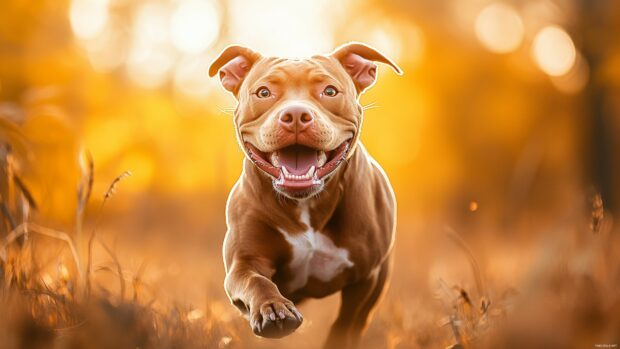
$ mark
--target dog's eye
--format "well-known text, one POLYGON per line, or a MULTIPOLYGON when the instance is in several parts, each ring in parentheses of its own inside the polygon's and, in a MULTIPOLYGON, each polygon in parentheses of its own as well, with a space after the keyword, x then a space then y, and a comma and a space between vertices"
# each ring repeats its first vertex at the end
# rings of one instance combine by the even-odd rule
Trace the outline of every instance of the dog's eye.
POLYGON ((338 90, 333 86, 329 85, 331 86, 328 86, 324 89, 323 94, 324 95, 329 97, 333 97, 337 95, 338 94, 338 90))
POLYGON ((256 95, 260 98, 266 98, 270 96, 271 96, 271 94, 270 90, 266 87, 260 87, 256 93, 256 95))

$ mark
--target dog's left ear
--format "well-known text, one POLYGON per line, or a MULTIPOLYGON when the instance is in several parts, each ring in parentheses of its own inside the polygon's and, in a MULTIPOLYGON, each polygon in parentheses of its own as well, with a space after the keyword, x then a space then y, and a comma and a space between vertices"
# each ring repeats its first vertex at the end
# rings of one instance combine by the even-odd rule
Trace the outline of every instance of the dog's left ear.
POLYGON ((227 90, 231 92, 236 96, 242 82, 245 77, 254 63, 261 58, 260 54, 246 47, 237 45, 230 45, 223 50, 219 55, 211 64, 209 68, 209 76, 212 77, 218 73, 223 87, 227 90))
POLYGON ((358 94, 360 94, 373 85, 376 80, 377 66, 374 62, 380 62, 388 65, 399 75, 404 74, 399 66, 372 47, 363 43, 353 42, 342 45, 332 52, 331 56, 337 59, 342 65, 346 71, 351 77, 356 87, 358 94))

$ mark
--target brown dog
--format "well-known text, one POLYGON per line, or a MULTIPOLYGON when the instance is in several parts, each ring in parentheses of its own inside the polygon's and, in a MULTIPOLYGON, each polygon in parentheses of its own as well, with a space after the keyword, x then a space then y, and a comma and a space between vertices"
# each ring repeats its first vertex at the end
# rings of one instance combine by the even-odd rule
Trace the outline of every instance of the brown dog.
POLYGON ((223 251, 226 270, 225 289, 233 304, 248 316, 253 333, 264 337, 277 338, 290 334, 304 321, 294 304, 308 297, 319 298, 341 291, 342 301, 338 317, 331 329, 325 347, 344 349, 356 346, 385 287, 391 265, 390 254, 395 232, 395 198, 387 177, 358 140, 362 122, 362 108, 359 102, 360 95, 375 82, 377 68, 373 61, 386 63, 401 75, 400 68, 373 48, 359 43, 351 43, 340 47, 328 56, 319 55, 306 59, 267 58, 243 46, 228 46, 212 64, 209 70, 211 77, 219 72, 222 85, 239 100, 234 117, 238 140, 246 156, 242 175, 230 193, 227 208, 227 231, 223 251))

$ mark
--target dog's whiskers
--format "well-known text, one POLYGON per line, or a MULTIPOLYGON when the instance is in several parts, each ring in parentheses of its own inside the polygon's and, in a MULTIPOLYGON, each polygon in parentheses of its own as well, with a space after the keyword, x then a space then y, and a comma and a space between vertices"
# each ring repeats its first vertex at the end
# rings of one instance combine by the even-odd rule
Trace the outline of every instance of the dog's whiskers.
POLYGON ((218 110, 223 113, 229 115, 234 115, 234 112, 235 108, 227 107, 217 107, 218 110))
POLYGON ((361 108, 364 110, 364 111, 372 109, 380 108, 382 106, 376 105, 374 103, 372 104, 366 105, 361 108))

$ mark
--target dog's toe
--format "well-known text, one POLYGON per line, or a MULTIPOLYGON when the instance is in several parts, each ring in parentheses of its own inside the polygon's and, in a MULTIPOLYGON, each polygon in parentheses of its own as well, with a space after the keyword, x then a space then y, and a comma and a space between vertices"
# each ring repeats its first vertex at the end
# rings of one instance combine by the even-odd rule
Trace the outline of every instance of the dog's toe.
POLYGON ((299 327, 303 321, 303 317, 291 302, 271 301, 262 304, 258 312, 252 316, 250 321, 253 332, 257 335, 268 338, 281 338, 291 333, 299 327))

